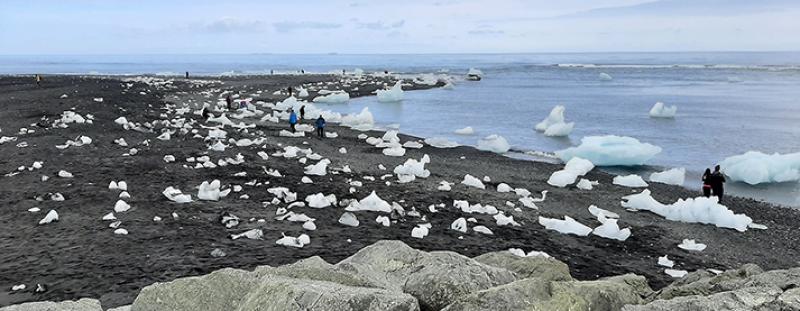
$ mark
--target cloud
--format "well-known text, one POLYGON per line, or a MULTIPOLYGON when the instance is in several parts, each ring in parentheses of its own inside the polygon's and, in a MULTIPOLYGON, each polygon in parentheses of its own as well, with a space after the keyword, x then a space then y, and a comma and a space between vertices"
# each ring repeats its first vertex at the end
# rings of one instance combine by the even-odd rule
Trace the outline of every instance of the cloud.
POLYGON ((793 0, 761 0, 757 1, 747 0, 658 0, 655 1, 632 5, 601 8, 560 16, 562 18, 577 18, 639 16, 645 15, 654 16, 734 16, 787 10, 800 8, 800 2, 793 0))
POLYGON ((395 22, 387 24, 380 21, 374 22, 358 23, 356 27, 360 28, 372 30, 384 30, 397 29, 403 27, 405 23, 405 20, 400 20, 395 22))
POLYGON ((505 34, 505 31, 501 30, 485 29, 481 29, 477 30, 473 30, 468 32, 469 34, 474 35, 500 35, 505 34))
POLYGON ((200 26, 199 28, 205 32, 216 33, 230 33, 234 32, 243 33, 241 32, 248 33, 261 31, 265 28, 263 22, 256 20, 240 20, 230 17, 224 17, 217 20, 200 26))
POLYGON ((307 21, 296 22, 292 21, 284 21, 271 24, 277 32, 285 33, 292 32, 296 30, 307 29, 332 29, 341 28, 343 25, 336 23, 327 23, 307 21))

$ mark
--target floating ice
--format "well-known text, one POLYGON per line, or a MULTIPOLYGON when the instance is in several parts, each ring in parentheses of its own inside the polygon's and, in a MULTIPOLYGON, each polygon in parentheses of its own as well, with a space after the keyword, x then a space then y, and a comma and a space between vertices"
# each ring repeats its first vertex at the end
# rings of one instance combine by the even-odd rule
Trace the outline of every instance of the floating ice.
POLYGON ((650 191, 646 189, 640 193, 623 197, 622 206, 630 209, 639 210, 647 210, 664 217, 669 220, 693 223, 713 224, 718 227, 735 229, 742 232, 746 231, 748 227, 752 222, 751 218, 743 214, 735 214, 725 206, 718 203, 718 197, 712 197, 708 198, 704 197, 681 199, 674 203, 669 205, 662 204, 651 197, 650 191))
POLYGON ((353 227, 357 227, 359 224, 359 222, 357 218, 353 213, 349 212, 344 212, 341 216, 338 221, 340 224, 353 227))
POLYGON ((607 73, 601 72, 600 74, 599 72, 598 79, 601 81, 612 81, 613 79, 613 77, 607 73))
POLYGON ((230 193, 231 189, 220 190, 220 180, 214 180, 210 183, 204 180, 198 188, 197 198, 201 200, 213 201, 217 201, 221 198, 223 198, 230 193))
POLYGON ((460 135, 473 135, 475 132, 473 128, 468 126, 468 127, 463 128, 455 130, 454 133, 460 135))
POLYGON ((576 221, 572 218, 568 216, 564 216, 564 220, 549 218, 542 217, 540 216, 538 221, 540 225, 544 226, 546 229, 553 230, 566 234, 572 234, 580 236, 586 236, 593 231, 591 228, 580 223, 576 221))
POLYGON ((674 261, 670 260, 667 255, 665 255, 658 258, 658 265, 666 267, 671 268, 674 266, 674 261))
POLYGON ((404 96, 404 92, 402 89, 402 81, 397 81, 395 85, 391 88, 387 90, 376 90, 377 96, 377 100, 380 102, 398 102, 403 100, 404 96))
POLYGON ((115 220, 117 219, 114 214, 115 213, 111 212, 102 217, 102 220, 115 220))
POLYGON ((564 113, 565 109, 564 106, 558 105, 553 108, 547 118, 546 118, 535 126, 535 130, 543 132, 547 136, 568 136, 574 128, 574 122, 567 123, 565 122, 564 113))
POLYGON ((162 193, 165 197, 174 202, 181 203, 187 203, 192 202, 191 196, 188 194, 184 194, 178 189, 171 186, 168 186, 162 193))
POLYGON ((50 210, 45 216, 44 218, 39 221, 40 226, 41 225, 50 223, 54 221, 58 221, 59 217, 58 213, 54 210, 50 210))
POLYGON ((648 185, 640 176, 635 174, 624 176, 614 176, 612 183, 618 185, 634 188, 641 187, 647 187, 648 185))
POLYGON ((327 166, 332 162, 328 159, 324 159, 313 165, 310 165, 305 167, 305 174, 308 175, 324 176, 327 175, 327 166))
POLYGON ((467 232, 468 228, 466 219, 462 217, 457 219, 451 224, 450 229, 453 230, 459 231, 465 233, 467 232))
POLYGON ((649 116, 655 118, 674 118, 676 114, 677 110, 677 106, 674 105, 670 107, 668 107, 661 102, 656 102, 649 112, 649 116))
POLYGON ((114 211, 118 213, 119 213, 127 211, 132 207, 124 201, 123 200, 119 200, 115 203, 114 207, 114 211))
POLYGON ((433 137, 435 138, 427 138, 423 141, 429 145, 438 148, 452 148, 457 147, 460 145, 459 144, 448 140, 445 138, 437 137, 433 137))
POLYGON ((372 191, 371 194, 359 201, 354 201, 349 204, 345 209, 347 211, 368 211, 383 212, 388 213, 392 211, 392 205, 378 196, 375 191, 372 191))
POLYGON ((674 278, 681 278, 687 275, 689 273, 685 270, 671 269, 665 269, 664 272, 674 278))
POLYGON ((374 120, 373 116, 369 111, 367 107, 364 107, 360 113, 356 114, 349 114, 342 117, 340 123, 342 126, 346 126, 358 130, 370 130, 374 125, 374 120))
POLYGON ((350 98, 349 93, 342 91, 333 91, 326 95, 318 96, 311 100, 315 103, 342 103, 347 102, 350 98))
POLYGON ((313 231, 317 229, 317 227, 314 221, 305 221, 302 227, 306 230, 313 231))
POLYGON ((466 174, 463 181, 460 183, 468 186, 473 187, 481 189, 485 189, 485 185, 477 178, 471 175, 467 174, 466 174))
POLYGON ((564 169, 555 172, 548 178, 548 184, 558 187, 564 187, 575 182, 578 177, 586 174, 594 168, 594 164, 587 160, 577 157, 572 157, 565 165, 564 169))
POLYGON ((698 243, 693 239, 685 239, 677 246, 680 248, 685 250, 694 251, 703 251, 707 246, 706 244, 698 243))
POLYGON ((657 172, 653 173, 649 176, 650 181, 655 182, 674 185, 683 185, 685 181, 685 168, 675 168, 661 172, 657 172))
POLYGON ((771 183, 795 181, 800 181, 800 153, 783 154, 775 153, 771 155, 756 151, 749 151, 747 153, 726 158, 719 164, 723 173, 729 177, 732 181, 741 181, 752 185, 764 183, 771 183))
POLYGON ((486 151, 490 151, 496 153, 504 153, 509 151, 510 146, 506 139, 501 136, 493 134, 479 140, 477 145, 477 149, 486 151))
POLYGON ((657 154, 661 152, 661 148, 650 144, 639 142, 636 138, 609 135, 605 136, 591 136, 583 137, 579 146, 555 152, 562 161, 567 161, 575 157, 580 157, 588 160, 598 166, 624 166, 641 165, 657 154))

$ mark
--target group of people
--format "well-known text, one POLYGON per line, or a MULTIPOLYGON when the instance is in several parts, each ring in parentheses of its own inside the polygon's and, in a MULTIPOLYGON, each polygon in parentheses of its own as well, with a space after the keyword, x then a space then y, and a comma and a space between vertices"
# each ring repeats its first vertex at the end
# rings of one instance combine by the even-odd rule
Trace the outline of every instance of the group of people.
MULTIPOLYGON (((301 122, 305 119, 305 104, 300 109, 300 115, 299 119, 293 108, 288 109, 290 114, 289 119, 290 129, 292 133, 296 133, 296 125, 301 122)), ((321 113, 317 119, 316 118, 315 125, 316 131, 319 138, 324 138, 324 129, 326 125, 326 121, 321 113)))
POLYGON ((716 165, 713 173, 707 168, 702 176, 703 186, 703 194, 705 197, 709 197, 712 195, 717 196, 720 202, 723 198, 724 190, 724 183, 726 182, 725 178, 723 174, 720 170, 720 166, 716 165))

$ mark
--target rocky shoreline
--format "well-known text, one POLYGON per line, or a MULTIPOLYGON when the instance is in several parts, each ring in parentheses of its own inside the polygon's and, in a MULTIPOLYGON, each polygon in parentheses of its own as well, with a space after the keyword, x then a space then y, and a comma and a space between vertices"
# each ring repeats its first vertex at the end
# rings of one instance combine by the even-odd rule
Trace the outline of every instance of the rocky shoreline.
MULTIPOLYGON (((358 136, 382 137, 386 131, 360 131, 332 124, 327 128, 336 138, 284 137, 285 122, 262 121, 257 117, 231 120, 254 125, 244 129, 203 122, 195 110, 205 102, 214 105, 227 93, 246 99, 270 114, 270 106, 287 98, 286 87, 306 85, 311 100, 324 89, 342 89, 354 96, 370 95, 381 84, 393 85, 393 77, 376 77, 358 81, 348 76, 308 76, 240 77, 217 80, 166 81, 140 77, 127 79, 67 76, 46 77, 43 87, 37 87, 26 77, 0 77, 1 135, 15 139, 0 146, 0 186, 7 195, 0 196, 0 263, 0 307, 35 301, 65 301, 87 297, 99 300, 104 309, 134 304, 150 285, 211 273, 224 268, 267 270, 264 266, 279 267, 315 256, 338 265, 316 264, 332 269, 381 240, 398 240, 421 252, 451 251, 460 254, 459 261, 472 268, 472 258, 517 248, 525 252, 541 251, 561 262, 556 270, 580 286, 631 273, 652 289, 670 288, 674 279, 657 264, 659 257, 668 256, 678 269, 693 271, 679 283, 709 273, 707 269, 726 270, 753 263, 770 270, 795 267, 800 253, 799 212, 746 199, 730 198, 723 203, 734 212, 746 214, 767 228, 741 232, 702 224, 671 221, 650 213, 623 209, 619 201, 634 190, 611 184, 613 176, 594 169, 584 177, 600 182, 591 192, 572 187, 556 188, 547 184, 548 177, 564 165, 517 160, 470 147, 438 148, 425 144, 421 138, 398 134, 400 142, 421 144, 421 148, 407 148, 403 157, 390 157, 358 136), (562 234, 539 225, 538 217, 560 218, 567 215, 582 223, 598 226, 596 217, 586 210, 590 204, 620 214, 619 226, 630 228, 633 235, 624 242, 600 237, 562 234), (373 191, 385 201, 398 204, 414 215, 392 220, 388 228, 373 220, 388 213, 369 211, 353 212, 361 222, 356 228, 340 224, 346 203, 365 199, 373 191), (315 219, 315 231, 281 217, 288 205, 266 189, 286 186, 300 203, 313 194, 335 195, 338 203, 326 208, 290 207, 293 212, 315 219), (180 189, 194 198, 198 185, 220 179, 221 189, 241 189, 218 201, 171 202, 163 193, 168 186, 180 189), (428 155, 430 176, 402 183, 391 170, 410 159, 421 160, 428 155), (496 214, 467 213, 453 205, 459 200, 496 208, 496 214), (67 110, 91 118, 92 122, 55 127, 53 121, 62 118, 67 110), (216 152, 207 137, 212 129, 226 130, 225 150, 216 152), (330 161, 327 176, 307 175, 305 167, 322 159, 330 161), (309 235, 311 243, 298 248, 275 244, 277 239, 309 235), (703 252, 687 251, 676 247, 683 239, 696 239, 708 246, 703 252), (460 184, 467 174, 481 178, 484 190, 460 184), (458 218, 470 218, 467 233, 449 229, 458 218), (126 197, 108 187, 110 181, 127 181, 126 197), (287 146, 314 150, 296 157, 284 157, 287 146), (261 230, 261 239, 230 239, 251 230, 261 230), (57 222, 38 224, 50 209, 59 213, 57 222), (520 199, 539 198, 546 189, 548 197, 529 208, 520 199), (197 168, 197 157, 227 164, 197 168), (239 220, 231 227, 219 221, 228 212, 239 220), (430 226, 428 235, 420 239, 411 234, 421 226, 430 226), (495 216, 513 216, 513 223, 500 224, 495 216), (241 139, 258 140, 259 144, 237 146, 241 139), (124 200, 128 208, 116 213, 118 200, 124 200), (489 229, 491 235, 475 230, 479 225, 489 229), (127 127, 116 121, 122 116, 131 124, 127 127), (500 192, 501 184, 518 191, 500 192), (444 180, 452 190, 438 190, 444 180), (167 132, 173 133, 167 140, 157 138, 167 132), (84 135, 92 142, 78 145, 84 135), (112 211, 117 219, 103 220, 112 211), (72 140, 69 148, 56 148, 72 140), (22 283, 27 289, 11 290, 22 283), (168 154, 176 161, 164 161, 168 154)), ((456 300, 433 302, 385 285, 394 281, 367 285, 413 307, 431 310, 454 304, 456 300)), ((698 195, 681 187, 654 183, 649 186, 654 198, 665 203, 698 195)), ((521 281, 503 271, 458 293, 459 297, 521 281)), ((706 294, 752 291, 745 285, 698 292, 706 294)), ((788 286, 778 286, 780 293, 770 289, 769 298, 792 294, 788 286)), ((642 299, 623 303, 646 303, 661 294, 636 296, 642 299)), ((409 90, 438 86, 409 81, 409 90)), ((552 296, 543 296, 537 303, 552 301, 552 296)), ((576 290, 570 282, 565 291, 576 290)))

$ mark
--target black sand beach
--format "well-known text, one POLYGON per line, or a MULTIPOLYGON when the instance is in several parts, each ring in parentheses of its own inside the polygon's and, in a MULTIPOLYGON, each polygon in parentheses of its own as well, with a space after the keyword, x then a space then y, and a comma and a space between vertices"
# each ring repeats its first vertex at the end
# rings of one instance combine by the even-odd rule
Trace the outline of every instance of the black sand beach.
MULTIPOLYGON (((338 82, 339 76, 307 75, 223 78, 223 83, 201 84, 175 80, 173 88, 158 90, 144 83, 134 83, 129 89, 117 78, 48 76, 39 88, 30 77, 0 77, 0 136, 18 136, 17 140, 0 145, 0 172, 5 174, 43 160, 43 168, 0 178, 0 306, 32 301, 99 298, 105 308, 129 304, 143 286, 187 276, 205 274, 224 267, 251 268, 261 265, 279 265, 316 255, 334 263, 381 239, 397 239, 422 250, 450 250, 469 256, 511 248, 543 251, 568 264, 575 279, 587 280, 630 272, 646 276, 653 288, 661 288, 673 280, 656 263, 658 256, 669 255, 679 269, 729 268, 753 262, 768 270, 798 266, 799 246, 798 211, 742 198, 726 198, 723 203, 737 213, 744 213, 769 229, 740 232, 708 225, 674 222, 648 212, 628 212, 619 205, 621 197, 632 193, 632 189, 611 184, 612 176, 595 169, 586 176, 601 183, 592 191, 550 187, 545 181, 563 165, 518 160, 468 147, 408 149, 404 157, 390 157, 356 137, 363 133, 331 124, 327 130, 339 135, 330 139, 278 137, 278 132, 288 125, 262 122, 245 133, 226 128, 231 138, 266 137, 266 143, 249 147, 231 147, 222 152, 210 151, 202 140, 177 133, 168 141, 157 140, 162 125, 151 134, 124 129, 113 121, 122 116, 133 122, 145 123, 163 119, 164 104, 182 104, 202 92, 214 88, 250 94, 257 90, 265 91, 255 99, 273 102, 287 97, 268 93, 309 82, 338 82), (380 213, 357 212, 361 224, 354 229, 337 223, 342 207, 292 209, 316 219, 317 231, 304 231, 300 224, 274 220, 277 205, 262 206, 275 197, 265 189, 280 186, 297 192, 299 201, 314 193, 335 194, 338 199, 361 199, 374 190, 382 199, 421 211, 427 222, 412 217, 386 228, 373 221, 380 213), (585 224, 598 225, 586 208, 591 204, 620 214, 620 227, 630 227, 633 235, 623 242, 593 236, 579 237, 546 230, 536 222, 538 216, 557 218, 568 215, 585 224), (256 153, 263 150, 270 155, 288 145, 309 148, 332 161, 328 171, 348 164, 353 172, 311 177, 313 184, 302 183, 304 163, 273 156, 264 162, 256 153), (219 178, 223 185, 241 185, 244 189, 217 202, 200 201, 184 204, 171 203, 161 193, 169 185, 195 195, 197 184, 219 178), (379 179, 408 158, 418 159, 429 154, 431 177, 404 184, 397 183, 395 176, 379 179), (116 214, 129 235, 117 235, 101 217, 113 210, 119 192, 107 189, 111 180, 128 182, 131 210, 116 214), (452 207, 453 199, 493 205, 519 221, 521 227, 497 226, 491 215, 465 214, 452 207), (538 211, 523 207, 520 213, 504 204, 518 200, 514 193, 499 193, 493 189, 501 182, 533 192, 550 191, 538 211), (70 124, 68 128, 44 128, 34 125, 44 117, 55 119, 65 110, 94 115, 94 124, 70 124), (206 169, 184 168, 185 158, 207 155, 214 161, 241 153, 247 159, 243 164, 206 169), (495 234, 459 233, 448 228, 458 217, 474 217, 495 234), (311 237, 311 244, 299 249, 275 245, 282 233, 293 237, 305 232, 311 237), (486 191, 458 184, 465 174, 490 177, 486 191), (675 246, 687 237, 709 245, 703 252, 687 252, 675 246), (264 233, 264 240, 230 239, 229 235, 260 227, 264 233), (236 228, 228 229, 217 220, 222 212, 230 212, 244 220, 236 228), (55 146, 82 135, 92 138, 92 144, 59 150, 55 146), (419 240, 410 236, 413 227, 426 222, 433 224, 429 236, 419 240), (38 221, 52 208, 61 216, 58 222, 37 226, 38 221), (435 190, 442 179, 455 184, 449 193, 435 190), (348 179, 364 182, 355 194, 349 194, 348 179), (262 166, 279 170, 283 177, 265 175, 262 166), (66 200, 59 202, 50 200, 48 193, 61 193, 66 200), (25 283, 29 289, 12 293, 11 286, 25 283), (428 205, 444 203, 437 213, 428 212, 428 205), (70 171, 74 178, 58 178, 58 170, 70 171), (33 293, 36 283, 48 286, 44 293, 33 293), (211 251, 218 248, 227 254, 223 257, 212 257, 211 251), (130 147, 121 147, 113 141, 124 137, 130 147), (134 156, 122 156, 133 146, 140 151, 134 156), (165 164, 164 155, 174 155, 177 161, 165 164), (36 131, 25 135, 16 134, 22 127, 36 131), (256 179, 262 186, 245 185, 256 179), (363 176, 375 176, 375 181, 363 180, 363 176), (37 206, 41 212, 27 212, 37 206), (28 147, 15 146, 24 141, 28 147), (337 152, 343 146, 347 154, 337 152)), ((649 188, 656 199, 663 203, 700 195, 685 188, 652 183, 649 188)), ((369 95, 376 86, 372 84, 344 87, 354 96, 369 95)), ((401 135, 402 142, 419 138, 401 135)), ((379 138, 383 132, 365 132, 379 138)), ((189 112, 183 117, 202 119, 189 112)), ((216 94, 208 100, 217 102, 216 94)))

